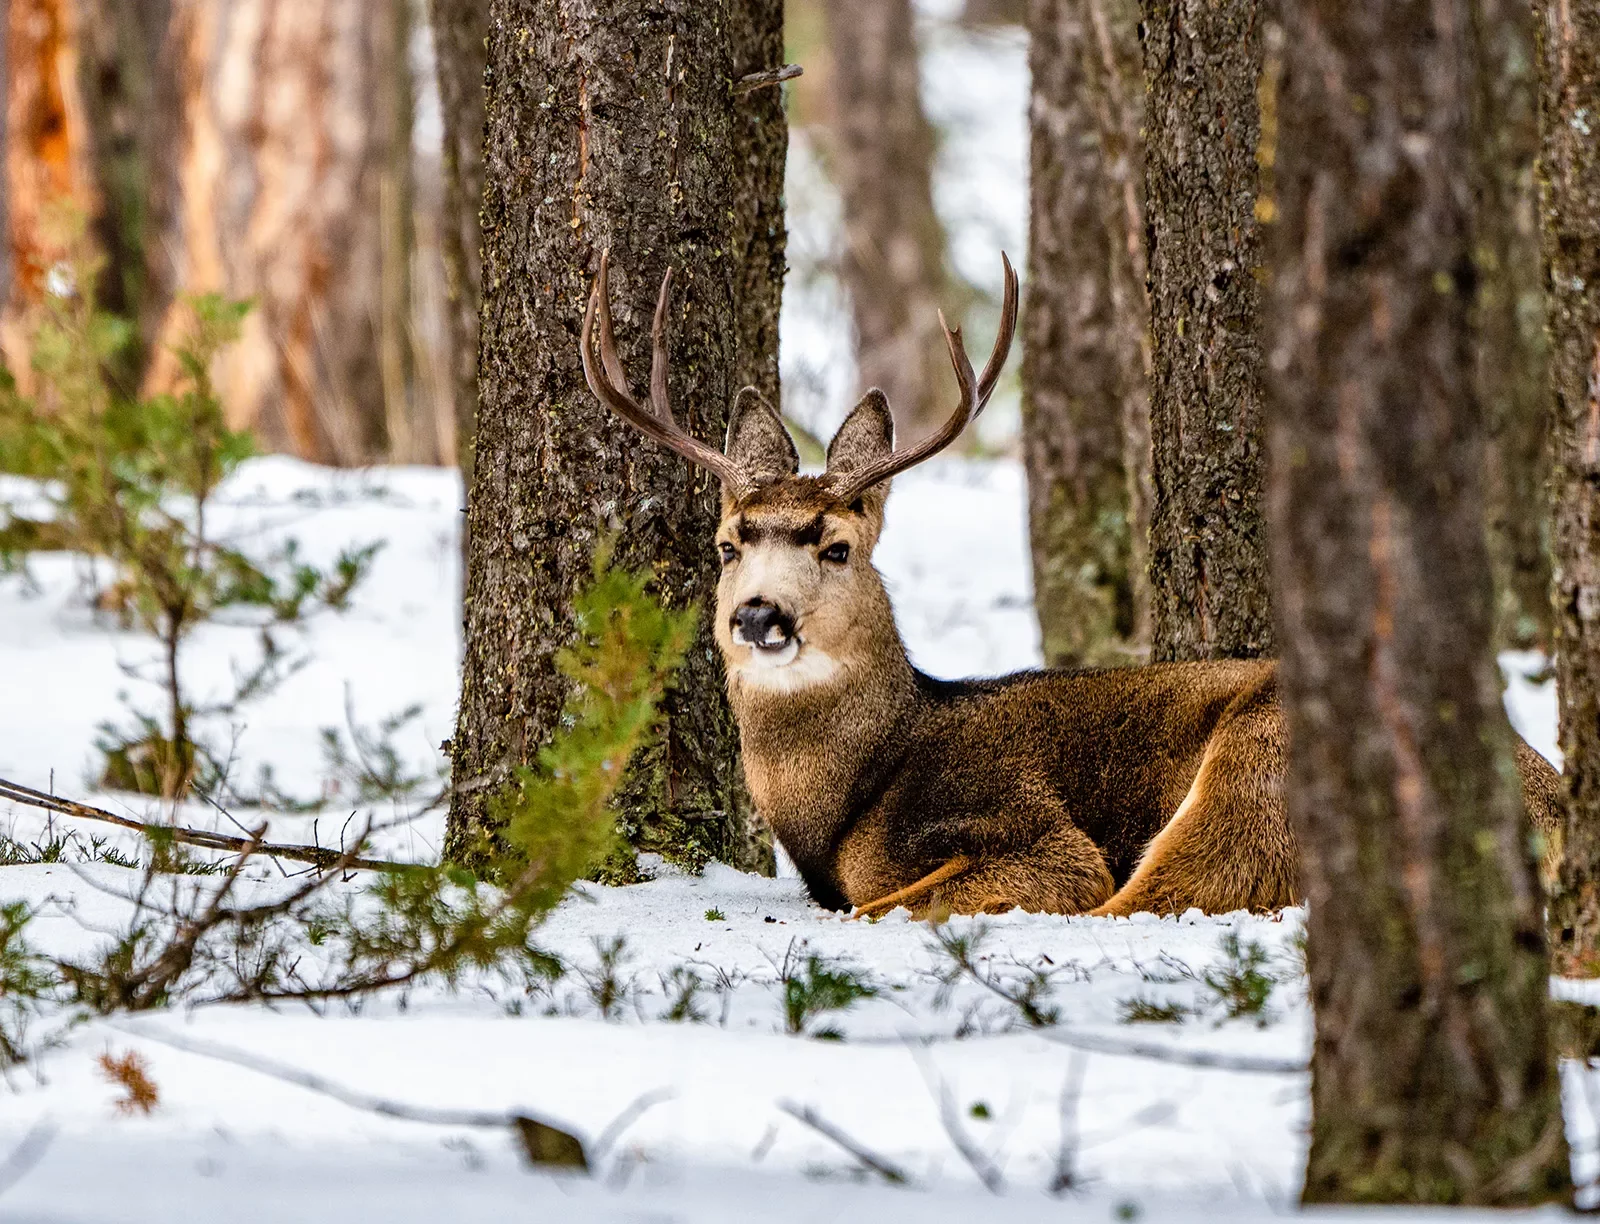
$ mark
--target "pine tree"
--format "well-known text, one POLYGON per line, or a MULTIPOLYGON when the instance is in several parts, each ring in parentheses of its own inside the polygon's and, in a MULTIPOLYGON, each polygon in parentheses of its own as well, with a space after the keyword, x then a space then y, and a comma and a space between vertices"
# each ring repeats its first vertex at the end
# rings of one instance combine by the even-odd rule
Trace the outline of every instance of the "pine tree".
MULTIPOLYGON (((574 633, 573 594, 586 580, 597 535, 617 529, 619 561, 654 573, 657 596, 671 609, 709 606, 718 568, 712 543, 719 491, 706 477, 612 418, 587 390, 579 364, 578 333, 600 253, 608 250, 619 353, 637 386, 649 368, 649 325, 664 270, 673 267, 671 397, 680 422, 703 438, 720 442, 736 389, 750 383, 777 400, 777 319, 785 249, 780 197, 786 138, 779 90, 741 81, 782 65, 781 7, 777 0, 605 1, 578 14, 553 0, 494 0, 490 14, 478 428, 468 516, 465 653, 458 723, 452 747, 454 787, 446 854, 471 859, 495 828, 484 798, 536 755, 558 727, 569 687, 555 661, 574 633)), ((700 633, 665 704, 663 737, 637 759, 620 801, 633 843, 693 863, 712 857, 748 866, 763 859, 739 773, 737 737, 711 637, 702 620, 700 633)))
POLYGON ((1264 10, 1255 0, 1144 0, 1143 31, 1147 86, 1145 179, 1153 365, 1151 408, 1153 495, 1150 544, 1154 660, 1258 656, 1272 653, 1274 644, 1262 488, 1261 248, 1257 158, 1260 124, 1256 94, 1261 75, 1264 10))
POLYGON ((1541 116, 1543 177, 1543 226, 1552 349, 1554 479, 1553 483, 1554 611, 1561 736, 1568 806, 1560 887, 1551 904, 1554 960, 1561 973, 1600 974, 1600 291, 1600 142, 1593 131, 1600 113, 1600 1, 1564 0, 1540 5, 1541 116))
POLYGON ((1283 696, 1292 748, 1286 796, 1300 845, 1309 916, 1309 969, 1316 1021, 1306 1202, 1537 1203, 1562 1199, 1570 1190, 1559 1081, 1546 1036, 1547 971, 1539 890, 1492 650, 1493 594, 1484 526, 1484 415, 1474 364, 1476 162, 1473 155, 1470 0, 1353 5, 1341 0, 1283 0, 1284 32, 1268 59, 1262 123, 1273 136, 1274 193, 1262 199, 1275 216, 1270 508, 1283 696))

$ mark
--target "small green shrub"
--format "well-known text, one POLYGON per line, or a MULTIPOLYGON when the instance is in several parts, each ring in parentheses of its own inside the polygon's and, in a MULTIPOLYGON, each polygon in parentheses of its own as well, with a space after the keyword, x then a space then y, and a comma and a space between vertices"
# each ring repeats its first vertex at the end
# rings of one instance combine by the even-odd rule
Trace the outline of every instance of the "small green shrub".
MULTIPOLYGON (((862 973, 830 962, 815 953, 806 952, 803 943, 792 940, 778 969, 785 1031, 792 1035, 803 1035, 812 1021, 823 1014, 847 1011, 863 999, 875 997, 879 992, 862 973)), ((836 1028, 825 1028, 811 1033, 816 1039, 841 1040, 842 1035, 836 1028)))
POLYGON ((1270 1018, 1268 1004, 1277 981, 1276 975, 1265 971, 1271 958, 1266 948, 1257 941, 1242 942, 1237 932, 1228 931, 1222 937, 1220 946, 1224 958, 1206 970, 1201 978, 1213 994, 1227 1019, 1254 1018, 1263 1027, 1270 1018))

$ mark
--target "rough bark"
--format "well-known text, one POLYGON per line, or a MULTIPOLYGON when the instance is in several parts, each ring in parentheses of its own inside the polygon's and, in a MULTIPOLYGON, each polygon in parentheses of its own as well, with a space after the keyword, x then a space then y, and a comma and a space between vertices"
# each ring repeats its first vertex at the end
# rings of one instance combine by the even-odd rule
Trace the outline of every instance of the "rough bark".
POLYGON ((1524 1204, 1562 1199, 1570 1189, 1556 1065, 1546 1044, 1546 972, 1539 894, 1492 650, 1493 595, 1484 528, 1484 420, 1474 368, 1473 89, 1468 0, 1353 5, 1344 0, 1284 0, 1283 97, 1266 99, 1275 125, 1274 274, 1270 508, 1283 696, 1292 747, 1286 796, 1301 848, 1316 1029, 1306 1201, 1524 1204))
MULTIPOLYGON (((478 432, 468 526, 466 642, 446 854, 471 860, 488 832, 485 797, 535 756, 557 725, 566 689, 553 660, 571 636, 571 595, 589 579, 592 551, 601 532, 619 531, 618 560, 654 572, 658 595, 672 606, 711 605, 717 567, 712 542, 719 495, 713 480, 609 416, 585 387, 577 346, 582 314, 601 251, 610 250, 618 349, 637 389, 648 375, 650 318, 663 271, 674 268, 671 394, 680 423, 700 437, 720 442, 735 390, 749 382, 777 402, 777 322, 783 270, 782 180, 786 135, 778 89, 736 90, 739 78, 783 62, 779 0, 493 0, 490 18, 478 432)), ((703 628, 665 705, 661 742, 634 760, 620 805, 634 844, 692 861, 712 856, 745 866, 763 860, 739 774, 737 738, 710 634, 703 628)))
MULTIPOLYGON (((394 76, 405 65, 402 0, 227 0, 173 0, 167 79, 177 98, 172 177, 154 221, 151 280, 160 315, 148 386, 164 386, 175 374, 168 345, 185 323, 182 293, 216 291, 256 301, 241 340, 219 360, 218 382, 233 425, 251 425, 267 446, 324 462, 357 463, 388 455, 391 421, 408 409, 389 407, 385 382, 386 342, 401 342, 388 312, 405 294, 385 291, 385 181, 392 181, 394 142, 410 134, 392 109, 405 103, 394 76)), ((388 263, 392 290, 399 252, 388 263)))
POLYGON ((430 15, 443 126, 443 160, 444 196, 441 244, 448 283, 451 377, 454 400, 457 458, 465 487, 470 487, 472 447, 477 408, 478 319, 481 302, 481 208, 483 196, 483 154, 485 109, 484 76, 490 0, 430 0, 430 15))
POLYGON ((1154 363, 1151 387, 1154 504, 1150 537, 1154 659, 1169 660, 1257 656, 1272 653, 1273 639, 1262 490, 1260 308, 1261 241, 1256 207, 1259 119, 1256 93, 1262 61, 1262 6, 1255 0, 1145 0, 1146 141, 1145 190, 1154 363))
POLYGON ((0 304, 0 359, 26 388, 29 375, 28 316, 44 291, 48 272, 66 252, 59 226, 51 224, 51 211, 59 203, 90 219, 98 207, 90 133, 80 85, 81 31, 77 6, 70 0, 10 0, 4 11, 7 77, 4 159, 0 187, 6 219, 7 296, 0 304))
POLYGON ((1553 482, 1554 619, 1561 737, 1568 802, 1561 881, 1550 911, 1555 964, 1561 973, 1600 975, 1600 290, 1600 3, 1595 0, 1549 0, 1539 10, 1542 154, 1542 209, 1552 353, 1554 471, 1553 482))
MULTIPOLYGON (((151 193, 150 177, 160 153, 152 141, 163 125, 153 120, 158 94, 156 81, 170 13, 169 0, 76 0, 82 34, 80 82, 99 207, 92 228, 97 249, 106 262, 98 286, 99 301, 109 312, 137 320, 145 296, 147 202, 151 193)), ((137 343, 128 354, 123 376, 132 383, 143 363, 144 346, 137 343)))
POLYGON ((1030 223, 1027 309, 1024 313, 1023 450, 1029 485, 1030 533, 1036 605, 1046 662, 1059 666, 1127 663, 1148 650, 1148 342, 1137 134, 1142 96, 1133 5, 1116 0, 1034 0, 1030 10, 1030 223))
POLYGON ((1491 559, 1496 581, 1496 641, 1507 648, 1549 647, 1551 626, 1547 448, 1549 416, 1548 345, 1544 307, 1536 169, 1538 149, 1538 101, 1533 25, 1527 0, 1473 0, 1472 42, 1478 69, 1473 121, 1480 197, 1476 256, 1479 278, 1477 366, 1488 426, 1486 495, 1491 559))
POLYGON ((935 136, 921 106, 919 64, 910 0, 825 0, 832 88, 829 163, 840 192, 844 235, 843 280, 849 292, 856 335, 858 375, 862 385, 877 386, 889 396, 904 441, 920 437, 943 423, 951 408, 951 375, 937 316, 941 307, 954 319, 962 306, 947 297, 944 232, 933 205, 932 178, 935 136))

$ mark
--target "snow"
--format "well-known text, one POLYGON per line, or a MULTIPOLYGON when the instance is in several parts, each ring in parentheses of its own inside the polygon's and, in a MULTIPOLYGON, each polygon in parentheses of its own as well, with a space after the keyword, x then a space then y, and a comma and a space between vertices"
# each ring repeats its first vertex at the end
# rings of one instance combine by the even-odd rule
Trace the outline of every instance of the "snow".
MULTIPOLYGON (((1304 1060, 1311 1031, 1293 941, 1304 915, 1105 919, 1012 915, 984 920, 983 961, 1013 982, 1030 967, 1048 973, 1057 1029, 1028 1030, 1012 1007, 969 980, 942 999, 931 932, 900 911, 876 923, 850 923, 808 904, 797 880, 753 878, 715 864, 696 878, 656 863, 653 881, 621 890, 587 885, 554 914, 539 936, 572 970, 543 995, 484 980, 453 996, 429 989, 351 1009, 206 1008, 85 1023, 0 1096, 0 1154, 43 1126, 44 1156, 0 1196, 0 1215, 19 1220, 125 1221, 220 1218, 251 1220, 501 1216, 510 1206, 563 1219, 825 1220, 863 1209, 884 1220, 1061 1219, 1266 1219, 1294 1200, 1303 1155, 1307 1076, 1212 1070, 1074 1048, 1061 1038, 1304 1060), (537 1113, 594 1138, 645 1092, 670 1093, 635 1120, 589 1182, 525 1172, 506 1132, 382 1118, 213 1055, 238 1051, 414 1106, 537 1113), (790 949, 860 973, 878 994, 786 1034, 778 976, 790 949), (1262 945, 1279 982, 1265 1022, 1225 1019, 1197 977, 1217 961, 1225 931, 1262 945), (150 1117, 118 1116, 96 1056, 133 1049, 145 1055, 162 1102, 150 1117), (780 1108, 809 1108, 912 1179, 911 1189, 864 1180, 852 1157, 780 1108), (607 1021, 589 997, 600 944, 623 937, 624 1005, 607 1021), (704 979, 703 1023, 668 1023, 666 977, 684 967, 704 979), (946 1093, 959 1126, 1002 1171, 1002 1194, 986 1191, 940 1119, 946 1093), (1178 1026, 1122 1024, 1120 1007, 1133 997, 1205 1007, 1178 1026), (1064 1117, 1078 1187, 1059 1199, 1046 1192, 1062 1154, 1064 1117)), ((346 614, 321 613, 282 641, 310 661, 271 696, 210 729, 233 743, 242 781, 268 763, 288 793, 326 790, 318 727, 342 725, 347 698, 362 723, 416 702, 423 712, 399 739, 413 769, 438 769, 437 742, 450 733, 456 682, 459 488, 452 473, 401 468, 344 474, 273 457, 250 461, 223 492, 217 522, 237 537, 295 538, 313 560, 373 539, 386 543, 346 614)), ((898 480, 878 557, 913 657, 940 676, 997 672, 1036 663, 1020 472, 1013 463, 944 460, 898 480)), ((81 560, 45 555, 30 561, 30 578, 0 581, 0 671, 8 687, 0 775, 143 815, 149 804, 90 788, 95 726, 155 693, 124 673, 153 654, 149 639, 99 622, 84 603, 81 560)), ((36 904, 35 942, 58 955, 85 954, 127 913, 130 872, 100 863, 0 867, 0 898, 36 904)), ((191 684, 217 691, 253 656, 258 625, 209 625, 196 634, 184 662, 191 684)), ((1553 696, 1535 658, 1507 658, 1513 716, 1551 753, 1553 696)), ((425 859, 437 852, 443 818, 433 812, 390 836, 387 852, 425 859)), ((325 815, 274 817, 274 838, 325 837, 352 804, 338 795, 325 815)), ((42 813, 0 807, 0 830, 27 841, 46 831, 42 813)), ((1594 1124, 1581 1102, 1572 1108, 1573 1139, 1593 1151, 1594 1124)), ((227 830, 224 818, 189 805, 182 818, 227 830)))

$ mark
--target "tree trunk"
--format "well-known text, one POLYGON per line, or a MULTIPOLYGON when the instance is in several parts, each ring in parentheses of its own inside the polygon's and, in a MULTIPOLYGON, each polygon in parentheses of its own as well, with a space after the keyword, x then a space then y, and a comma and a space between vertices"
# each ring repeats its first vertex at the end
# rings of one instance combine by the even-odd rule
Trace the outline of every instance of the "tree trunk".
POLYGON ((478 326, 481 297, 480 211, 483 198, 484 95, 485 45, 488 32, 489 0, 429 0, 443 128, 443 167, 444 189, 442 245, 447 281, 451 371, 456 425, 457 457, 465 488, 471 487, 473 436, 477 411, 478 326))
POLYGON ((1474 100, 1474 140, 1479 160, 1480 221, 1476 251, 1479 278, 1477 367, 1489 431, 1486 492, 1491 560, 1496 580, 1496 642, 1508 648, 1550 647, 1551 637, 1550 565, 1546 539, 1549 520, 1546 487, 1549 412, 1548 347, 1542 283, 1536 167, 1539 143, 1538 105, 1533 28, 1527 0, 1475 0, 1473 7, 1473 52, 1480 69, 1474 100))
POLYGON ((1257 0, 1145 0, 1146 139, 1145 188, 1154 364, 1151 391, 1154 500, 1150 540, 1154 659, 1171 660, 1261 656, 1274 650, 1266 540, 1262 516, 1260 285, 1261 246, 1257 204, 1258 85, 1262 52, 1262 15, 1257 0))
POLYGON ((6 220, 7 297, 0 304, 0 358, 25 389, 29 382, 28 316, 44 292, 49 271, 67 253, 59 225, 51 223, 52 210, 60 204, 91 220, 99 209, 91 139, 80 83, 82 33, 74 0, 10 0, 4 11, 6 75, 4 164, 0 185, 6 220))
MULTIPOLYGON (((454 795, 445 852, 471 862, 485 849, 486 798, 535 757, 557 726, 567 689, 554 656, 572 638, 571 594, 589 580, 592 552, 602 532, 619 532, 618 561, 653 571, 658 595, 670 605, 710 607, 718 568, 712 544, 720 494, 711 478, 612 418, 585 387, 577 349, 580 324, 600 253, 610 250, 619 351, 636 388, 648 377, 650 320, 662 273, 674 268, 671 399, 682 425, 720 444, 735 391, 750 382, 777 403, 777 323, 783 271, 782 181, 786 136, 779 90, 735 88, 741 77, 782 64, 780 0, 494 0, 490 17, 480 401, 469 527, 463 684, 453 755, 454 795)), ((634 760, 620 803, 633 844, 693 863, 712 857, 747 866, 763 860, 739 774, 737 737, 711 635, 705 626, 665 703, 660 743, 634 760)))
POLYGON ((1492 650, 1493 597, 1484 527, 1484 421, 1474 369, 1473 89, 1468 0, 1353 5, 1344 0, 1285 0, 1283 98, 1269 66, 1263 109, 1276 194, 1262 196, 1275 225, 1270 506, 1284 701, 1292 747, 1286 796, 1301 848, 1316 1029, 1306 1201, 1522 1204, 1561 1200, 1570 1188, 1556 1064, 1547 1047, 1541 902, 1492 650))
POLYGON ((409 150, 409 126, 395 108, 408 107, 409 88, 394 79, 406 68, 403 0, 172 0, 169 86, 178 98, 173 177, 155 221, 152 280, 160 316, 148 386, 165 387, 176 374, 169 344, 185 325, 184 293, 215 291, 256 301, 241 338, 219 361, 218 384, 233 426, 251 425, 266 445, 321 462, 360 463, 389 455, 392 431, 410 407, 389 403, 396 394, 394 346, 410 343, 393 312, 407 304, 401 251, 386 251, 386 200, 404 199, 404 187, 393 178, 400 140, 409 150))
POLYGON ((1539 22, 1541 75, 1543 215, 1555 408, 1553 506, 1555 636, 1562 750, 1568 798, 1561 880, 1550 913, 1557 971, 1586 976, 1600 975, 1600 136, 1600 0, 1553 0, 1542 5, 1539 22))
POLYGON ((933 431, 950 414, 952 378, 937 315, 941 307, 950 318, 960 317, 962 304, 947 297, 944 231, 932 203, 932 169, 936 140, 922 109, 918 53, 914 35, 911 0, 827 0, 825 7, 832 88, 829 163, 841 195, 844 236, 843 279, 850 295, 856 335, 859 382, 881 388, 889 397, 904 443, 933 431))
POLYGON ((1023 450, 1027 471, 1035 599, 1046 661, 1053 667, 1134 662, 1149 648, 1146 560, 1148 457, 1147 328, 1137 156, 1138 104, 1141 97, 1133 5, 1117 0, 1035 0, 1030 9, 1031 133, 1031 201, 1027 308, 1024 313, 1023 450))
MULTIPOLYGON (((151 141, 164 127, 155 117, 158 96, 157 75, 170 16, 170 0, 75 0, 82 33, 82 55, 79 74, 99 206, 93 221, 94 243, 106 262, 98 287, 98 300, 105 310, 137 321, 144 301, 146 274, 146 211, 158 149, 151 141)), ((132 389, 146 356, 144 343, 134 344, 119 374, 132 389)))

